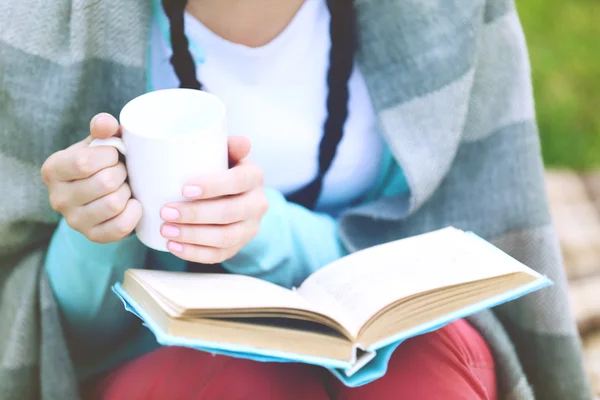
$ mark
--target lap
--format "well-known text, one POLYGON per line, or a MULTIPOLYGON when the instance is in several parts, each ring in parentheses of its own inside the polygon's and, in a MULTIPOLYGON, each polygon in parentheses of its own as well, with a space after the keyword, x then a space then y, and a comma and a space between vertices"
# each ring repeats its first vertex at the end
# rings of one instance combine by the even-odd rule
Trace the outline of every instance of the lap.
POLYGON ((347 388, 341 382, 332 380, 334 398, 347 400, 376 398, 382 400, 398 398, 398 393, 402 393, 402 398, 435 400, 433 399, 472 400, 479 399, 496 400, 496 383, 493 359, 488 347, 481 335, 464 320, 459 320, 436 331, 407 340, 398 347, 390 360, 387 372, 385 376, 369 384, 356 388, 347 388))
POLYGON ((125 399, 132 400, 142 399, 146 400, 181 399, 205 400, 209 399, 240 400, 263 399, 267 400, 294 399, 327 399, 323 386, 318 383, 322 376, 319 368, 298 364, 263 363, 211 354, 181 347, 163 347, 127 363, 112 373, 101 382, 96 391, 98 399, 109 400, 125 399), (290 398, 287 393, 295 393, 290 398))
POLYGON ((307 365, 287 363, 260 363, 247 360, 218 356, 181 347, 164 347, 127 363, 106 377, 99 386, 97 392, 102 399, 227 399, 284 399, 288 400, 301 399, 321 400, 330 399, 350 400, 357 399, 397 399, 399 393, 406 399, 496 399, 496 384, 492 357, 484 340, 467 322, 460 320, 436 331, 410 339, 400 345, 391 358, 386 375, 375 382, 356 388, 347 388, 323 369, 307 365))

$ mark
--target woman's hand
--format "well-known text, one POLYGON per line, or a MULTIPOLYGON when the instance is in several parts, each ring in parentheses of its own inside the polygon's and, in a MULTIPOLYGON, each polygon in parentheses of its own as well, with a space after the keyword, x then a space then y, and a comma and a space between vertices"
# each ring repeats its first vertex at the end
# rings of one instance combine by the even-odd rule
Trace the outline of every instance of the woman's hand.
POLYGON ((214 264, 222 262, 232 257, 258 233, 260 222, 268 207, 268 202, 263 189, 263 175, 260 168, 246 159, 250 149, 250 142, 244 137, 229 137, 229 159, 235 166, 226 171, 197 178, 187 183, 182 192, 184 196, 195 201, 167 204, 161 209, 161 217, 165 222, 161 229, 162 235, 169 240, 167 248, 176 256, 189 261, 205 264, 214 264))
POLYGON ((131 190, 126 182, 127 172, 124 164, 120 162, 117 150, 110 147, 87 147, 93 138, 106 138, 118 134, 120 129, 117 120, 109 114, 102 113, 95 116, 90 123, 90 137, 50 156, 42 166, 41 175, 48 189, 50 203, 53 209, 62 214, 70 226, 93 241, 103 243, 118 241, 131 233, 141 218, 142 210, 140 203, 131 198, 131 190))

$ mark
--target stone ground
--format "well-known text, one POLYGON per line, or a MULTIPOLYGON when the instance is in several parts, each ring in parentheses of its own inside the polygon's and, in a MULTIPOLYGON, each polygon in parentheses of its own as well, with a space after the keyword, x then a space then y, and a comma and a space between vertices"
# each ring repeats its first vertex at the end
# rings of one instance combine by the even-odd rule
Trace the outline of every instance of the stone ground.
POLYGON ((594 392, 600 399, 600 172, 580 175, 570 171, 550 170, 546 176, 550 207, 561 245, 570 288, 571 301, 583 342, 586 366, 594 392))

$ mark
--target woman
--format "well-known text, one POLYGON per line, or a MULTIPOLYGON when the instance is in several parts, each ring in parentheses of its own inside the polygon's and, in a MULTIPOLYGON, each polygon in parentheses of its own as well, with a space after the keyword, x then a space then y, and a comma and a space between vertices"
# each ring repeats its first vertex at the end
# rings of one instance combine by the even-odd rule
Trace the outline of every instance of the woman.
MULTIPOLYGON (((511 2, 456 4, 445 2, 349 2, 338 0, 252 1, 166 0, 149 10, 146 4, 71 6, 69 47, 51 54, 26 39, 20 47, 6 39, 12 47, 55 62, 60 73, 44 80, 34 75, 46 93, 53 90, 41 82, 60 82, 64 93, 47 106, 59 112, 43 151, 54 150, 41 169, 52 207, 64 217, 55 231, 45 260, 45 272, 61 312, 69 351, 85 393, 101 398, 310 399, 419 398, 484 399, 509 398, 554 398, 586 398, 588 392, 582 372, 576 332, 563 294, 564 281, 545 204, 526 55, 518 21, 511 2), (223 271, 252 275, 289 287, 298 283, 315 270, 350 251, 451 224, 478 232, 554 280, 558 288, 504 306, 405 342, 392 354, 386 376, 359 388, 346 388, 325 371, 304 365, 261 364, 178 348, 158 348, 156 343, 110 292, 111 284, 121 279, 125 269, 141 265, 155 269, 223 271), (228 107, 230 171, 189 181, 181 190, 192 202, 165 205, 161 212, 170 253, 149 252, 131 233, 140 217, 141 207, 131 196, 124 167, 113 148, 88 148, 89 138, 60 151, 77 134, 64 131, 66 127, 81 128, 83 114, 107 110, 114 114, 125 101, 143 92, 140 76, 147 76, 145 91, 179 86, 207 90, 222 98, 228 107), (84 61, 85 67, 71 71, 59 69, 84 61), (140 38, 150 39, 146 52, 140 38)), ((118 122, 108 113, 97 114, 91 121, 90 137, 107 137, 119 133, 118 122)), ((5 86, 11 97, 37 104, 22 96, 10 81, 5 86)), ((12 110, 13 126, 35 127, 12 110)))

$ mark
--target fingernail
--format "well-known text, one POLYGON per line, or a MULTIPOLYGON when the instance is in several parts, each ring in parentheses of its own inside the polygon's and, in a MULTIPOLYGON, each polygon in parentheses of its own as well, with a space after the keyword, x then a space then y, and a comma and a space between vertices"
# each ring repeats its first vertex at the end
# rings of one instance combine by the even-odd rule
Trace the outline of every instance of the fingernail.
POLYGON ((163 236, 166 237, 171 238, 175 238, 179 237, 180 233, 180 229, 178 227, 171 225, 164 225, 161 231, 163 236))
POLYGON ((183 193, 184 197, 197 197, 201 196, 202 192, 201 188, 197 186, 185 186, 183 189, 183 193))
POLYGON ((175 252, 181 252, 183 249, 183 245, 179 243, 170 241, 169 243, 168 241, 167 247, 170 251, 175 252))
POLYGON ((176 209, 168 207, 164 207, 161 211, 161 218, 167 221, 173 221, 177 220, 180 216, 179 212, 176 209))
POLYGON ((90 124, 90 128, 93 128, 97 122, 101 121, 102 120, 107 118, 108 117, 104 114, 97 114, 92 120, 90 124))

